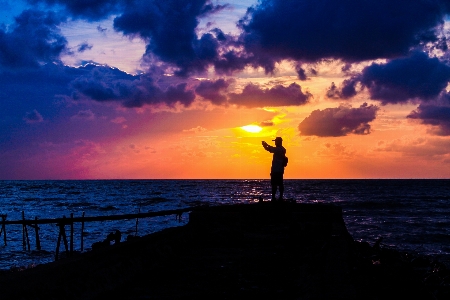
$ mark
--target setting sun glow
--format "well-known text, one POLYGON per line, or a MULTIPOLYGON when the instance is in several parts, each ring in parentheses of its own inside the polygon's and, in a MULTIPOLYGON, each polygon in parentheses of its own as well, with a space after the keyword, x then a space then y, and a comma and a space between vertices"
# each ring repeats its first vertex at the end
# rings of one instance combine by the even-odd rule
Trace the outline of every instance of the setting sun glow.
POLYGON ((262 131, 262 127, 261 127, 257 125, 245 125, 247 126, 243 126, 240 128, 248 132, 253 133, 260 133, 258 132, 262 131))

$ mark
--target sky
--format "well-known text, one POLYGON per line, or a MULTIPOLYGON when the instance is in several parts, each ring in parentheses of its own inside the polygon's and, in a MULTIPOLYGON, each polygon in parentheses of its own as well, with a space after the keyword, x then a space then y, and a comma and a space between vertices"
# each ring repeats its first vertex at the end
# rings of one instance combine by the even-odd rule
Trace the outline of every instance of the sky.
POLYGON ((284 178, 297 179, 360 178, 450 178, 450 52, 448 47, 450 0, 340 0, 97 0, 0 0, 0 179, 269 179, 271 154, 263 149, 261 140, 273 144, 274 137, 281 136, 289 161, 284 178))

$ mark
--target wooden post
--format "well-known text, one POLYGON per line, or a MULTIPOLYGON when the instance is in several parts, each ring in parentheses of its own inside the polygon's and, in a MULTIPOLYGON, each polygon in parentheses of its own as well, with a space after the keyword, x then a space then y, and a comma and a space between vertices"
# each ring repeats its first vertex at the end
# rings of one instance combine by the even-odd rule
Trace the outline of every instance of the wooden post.
MULTIPOLYGON (((22 223, 22 240, 23 250, 26 250, 26 246, 25 233, 25 225, 26 224, 22 223)), ((24 220, 24 211, 22 211, 22 220, 24 220)))
POLYGON ((55 261, 59 260, 58 259, 59 253, 60 244, 61 240, 61 226, 60 224, 56 224, 58 225, 60 229, 58 235, 57 243, 55 253, 55 261))
MULTIPOLYGON (((138 234, 138 225, 139 219, 137 216, 136 220, 135 231, 135 236, 139 235, 138 234)), ((138 212, 139 214, 140 212, 140 206, 138 212)))
POLYGON ((81 229, 81 252, 83 252, 84 248, 83 250, 84 244, 84 219, 85 213, 83 210, 82 214, 81 229))
POLYGON ((63 216, 64 221, 63 224, 60 225, 60 232, 61 232, 64 243, 66 253, 68 253, 69 249, 67 238, 65 230, 66 218, 67 217, 63 216))
POLYGON ((70 235, 70 256, 72 256, 73 252, 74 235, 74 226, 73 217, 73 213, 71 213, 70 230, 71 230, 70 235))
POLYGON ((25 251, 28 246, 28 251, 30 251, 30 243, 28 233, 27 227, 25 223, 25 218, 24 211, 22 211, 22 220, 24 221, 23 224, 23 248, 25 251))
POLYGON ((60 244, 61 242, 61 238, 63 239, 65 247, 66 253, 68 253, 68 244, 66 235, 65 230, 66 218, 67 217, 63 216, 63 221, 57 224, 59 228, 59 232, 56 249, 55 254, 55 261, 58 260, 60 244))
POLYGON ((40 252, 41 248, 39 236, 39 229, 40 229, 37 222, 38 218, 36 217, 35 216, 35 220, 36 222, 34 228, 35 228, 36 242, 36 246, 37 250, 39 250, 40 252))
POLYGON ((2 220, 2 228, 0 232, 0 236, 2 231, 4 235, 4 245, 7 246, 6 228, 6 224, 5 223, 7 216, 6 214, 2 214, 1 216, 2 220))

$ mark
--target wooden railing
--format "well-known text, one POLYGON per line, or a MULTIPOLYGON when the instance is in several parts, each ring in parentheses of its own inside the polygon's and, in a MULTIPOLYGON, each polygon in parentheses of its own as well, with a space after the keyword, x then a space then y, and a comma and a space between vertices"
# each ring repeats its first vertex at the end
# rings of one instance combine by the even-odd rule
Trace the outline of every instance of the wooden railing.
POLYGON ((58 260, 59 251, 61 240, 63 240, 66 252, 69 256, 73 254, 74 234, 74 223, 81 223, 81 252, 83 250, 84 222, 91 222, 102 221, 125 220, 136 219, 136 235, 137 233, 138 223, 139 219, 153 217, 172 215, 176 215, 177 220, 181 220, 181 217, 184 212, 188 212, 192 210, 192 208, 184 208, 186 209, 167 210, 163 211, 142 213, 116 215, 98 216, 94 216, 86 217, 84 211, 81 217, 74 217, 72 212, 69 218, 63 216, 62 218, 46 219, 25 219, 25 215, 22 211, 22 220, 7 220, 7 214, 0 214, 1 220, 0 239, 2 234, 3 234, 4 245, 7 246, 7 238, 6 225, 22 225, 23 239, 23 248, 30 250, 30 242, 28 232, 28 227, 35 229, 36 247, 37 250, 41 250, 39 234, 39 224, 56 224, 59 228, 58 239, 55 254, 55 260, 58 260), (70 226, 70 245, 67 238, 65 226, 70 226))

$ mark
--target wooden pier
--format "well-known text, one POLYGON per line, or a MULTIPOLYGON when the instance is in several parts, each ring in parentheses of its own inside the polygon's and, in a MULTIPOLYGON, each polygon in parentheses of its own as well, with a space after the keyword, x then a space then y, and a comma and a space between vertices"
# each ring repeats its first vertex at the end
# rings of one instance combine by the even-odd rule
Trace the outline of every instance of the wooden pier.
POLYGON ((28 228, 29 227, 35 230, 36 250, 41 250, 41 247, 39 233, 40 228, 39 225, 46 224, 54 224, 58 226, 59 230, 55 254, 55 260, 58 260, 61 241, 63 241, 66 253, 70 256, 74 253, 74 223, 81 223, 81 247, 80 251, 84 251, 84 224, 87 222, 112 221, 117 220, 127 220, 136 219, 136 234, 139 219, 171 215, 175 215, 178 220, 180 220, 183 213, 191 211, 193 208, 183 208, 185 209, 168 210, 153 212, 115 215, 95 216, 85 216, 84 211, 81 217, 74 217, 73 212, 68 219, 65 215, 61 218, 53 218, 39 219, 36 217, 33 219, 25 219, 25 212, 22 211, 22 220, 7 220, 7 214, 0 214, 1 220, 0 238, 2 234, 3 236, 4 245, 7 246, 7 236, 6 225, 22 225, 22 239, 23 249, 30 251, 31 249, 28 228), (70 226, 70 239, 68 239, 66 232, 66 226, 70 226))

